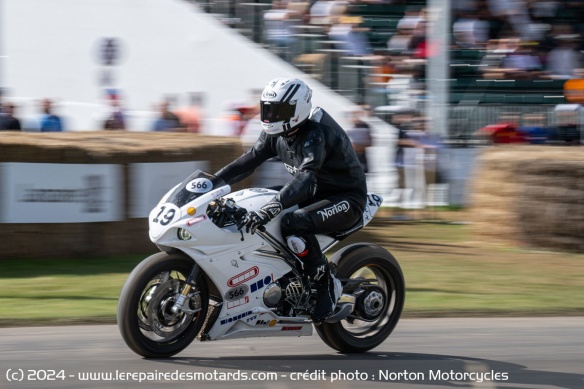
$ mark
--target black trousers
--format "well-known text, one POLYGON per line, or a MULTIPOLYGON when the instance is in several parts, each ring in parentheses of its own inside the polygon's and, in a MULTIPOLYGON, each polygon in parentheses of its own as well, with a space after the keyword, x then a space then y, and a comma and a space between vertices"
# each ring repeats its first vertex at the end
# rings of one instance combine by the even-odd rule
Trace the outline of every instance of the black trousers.
POLYGON ((294 236, 301 238, 306 244, 306 254, 301 256, 306 274, 310 276, 314 275, 318 267, 326 263, 326 260, 322 253, 317 240, 314 234, 324 234, 342 231, 350 228, 358 222, 363 213, 363 208, 359 203, 350 198, 343 196, 335 196, 305 204, 301 204, 301 208, 293 212, 288 213, 281 219, 281 231, 284 239, 294 236))

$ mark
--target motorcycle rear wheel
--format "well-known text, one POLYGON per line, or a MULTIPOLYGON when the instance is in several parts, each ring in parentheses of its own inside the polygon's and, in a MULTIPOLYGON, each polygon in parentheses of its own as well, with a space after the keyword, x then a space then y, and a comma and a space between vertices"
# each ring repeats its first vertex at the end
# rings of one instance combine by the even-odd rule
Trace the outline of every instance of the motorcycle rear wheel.
POLYGON ((172 356, 184 350, 195 338, 201 329, 206 318, 208 306, 208 289, 202 272, 196 281, 196 287, 190 292, 194 294, 188 301, 189 308, 198 312, 192 313, 181 312, 174 314, 171 309, 176 299, 177 293, 183 288, 186 279, 196 264, 193 260, 181 254, 169 254, 161 252, 144 259, 131 273, 128 277, 120 295, 117 316, 119 329, 126 344, 136 353, 147 358, 164 358, 172 356))
POLYGON ((342 280, 345 286, 347 280, 364 279, 369 280, 353 294, 357 296, 354 312, 346 319, 336 323, 323 323, 316 327, 316 331, 324 342, 333 349, 343 353, 359 353, 368 351, 380 345, 391 334, 398 322, 403 309, 405 298, 405 283, 401 267, 391 253, 379 246, 371 244, 355 244, 337 252, 331 260, 337 264, 336 277, 342 280))

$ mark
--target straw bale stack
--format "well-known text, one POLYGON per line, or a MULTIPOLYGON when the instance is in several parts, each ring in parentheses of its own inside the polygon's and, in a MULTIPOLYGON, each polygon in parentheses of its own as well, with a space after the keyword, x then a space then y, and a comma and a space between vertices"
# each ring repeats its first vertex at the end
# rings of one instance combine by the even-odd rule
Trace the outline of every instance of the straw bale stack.
POLYGON ((584 250, 584 155, 581 148, 573 147, 523 146, 498 146, 484 149, 478 159, 470 190, 471 216, 475 232, 487 240, 524 245, 540 248, 579 251, 584 250))
POLYGON ((219 168, 243 151, 238 138, 215 137, 184 133, 178 133, 110 131, 96 131, 94 132, 34 133, 4 132, 0 138, 0 162, 34 162, 57 163, 121 163, 148 162, 170 162, 200 160, 211 160, 211 170, 219 168))
MULTIPOLYGON (((239 138, 214 137, 183 133, 144 133, 121 131, 98 131, 94 132, 40 133, 22 133, 2 132, 0 136, 0 162, 68 163, 75 164, 120 164, 126 166, 131 163, 156 162, 209 161, 210 171, 214 172, 240 155, 243 151, 239 138)), ((148 239, 148 224, 146 219, 128 219, 120 222, 93 223, 45 224, 0 224, 0 240, 2 247, 0 258, 73 257, 82 257, 157 252, 156 248, 148 239)), ((126 199, 128 196, 128 169, 124 169, 126 199)), ((249 184, 247 180, 234 187, 238 189, 249 184)))

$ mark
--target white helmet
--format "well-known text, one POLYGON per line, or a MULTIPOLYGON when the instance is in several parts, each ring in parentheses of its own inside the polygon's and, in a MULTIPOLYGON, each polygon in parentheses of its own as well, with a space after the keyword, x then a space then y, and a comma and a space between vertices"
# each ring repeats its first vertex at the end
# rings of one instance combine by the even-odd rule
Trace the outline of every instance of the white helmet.
POLYGON ((312 92, 310 88, 300 79, 295 79, 277 78, 270 81, 265 87, 262 93, 260 103, 262 129, 269 135, 285 135, 297 127, 308 119, 312 106, 311 100, 312 92))

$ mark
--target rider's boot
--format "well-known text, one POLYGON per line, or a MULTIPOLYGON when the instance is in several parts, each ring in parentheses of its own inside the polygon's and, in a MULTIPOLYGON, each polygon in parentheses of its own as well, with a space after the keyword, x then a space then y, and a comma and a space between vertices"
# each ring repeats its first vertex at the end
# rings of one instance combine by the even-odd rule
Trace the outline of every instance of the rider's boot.
POLYGON ((312 315, 312 319, 315 324, 319 324, 324 320, 333 314, 336 307, 336 304, 342 293, 342 287, 341 283, 331 272, 329 264, 327 262, 317 268, 316 273, 313 277, 315 283, 316 293, 316 303, 312 315))

